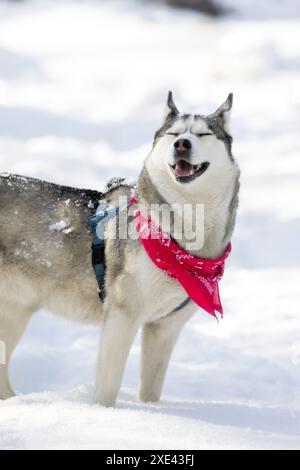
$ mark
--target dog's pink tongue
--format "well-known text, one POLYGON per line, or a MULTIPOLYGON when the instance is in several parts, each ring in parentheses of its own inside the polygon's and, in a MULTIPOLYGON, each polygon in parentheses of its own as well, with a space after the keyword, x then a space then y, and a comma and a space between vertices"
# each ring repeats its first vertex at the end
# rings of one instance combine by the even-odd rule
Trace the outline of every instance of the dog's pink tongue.
POLYGON ((180 162, 176 164, 175 169, 175 176, 178 177, 187 177, 192 175, 193 171, 193 166, 186 162, 180 162))

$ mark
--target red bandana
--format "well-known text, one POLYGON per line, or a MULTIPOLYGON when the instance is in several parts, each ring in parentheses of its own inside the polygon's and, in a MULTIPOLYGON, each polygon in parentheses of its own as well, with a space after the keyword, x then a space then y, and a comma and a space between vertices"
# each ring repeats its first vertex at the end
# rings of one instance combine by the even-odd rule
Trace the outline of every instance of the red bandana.
MULTIPOLYGON (((217 318, 215 312, 216 311, 223 315, 223 311, 220 299, 218 283, 224 274, 225 262, 231 251, 231 244, 229 244, 223 256, 214 260, 208 260, 195 257, 183 249, 178 245, 165 233, 152 220, 149 216, 138 210, 135 213, 136 224, 142 245, 153 263, 171 277, 176 279, 183 287, 191 299, 210 314, 217 318)), ((133 198, 132 203, 137 202, 133 198)))

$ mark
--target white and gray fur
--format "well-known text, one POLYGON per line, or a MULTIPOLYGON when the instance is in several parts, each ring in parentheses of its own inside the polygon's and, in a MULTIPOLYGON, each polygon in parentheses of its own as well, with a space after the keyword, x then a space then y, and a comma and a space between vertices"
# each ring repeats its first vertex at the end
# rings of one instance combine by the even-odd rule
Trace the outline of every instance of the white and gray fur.
MULTIPOLYGON (((41 308, 75 321, 103 326, 96 375, 96 402, 105 406, 113 406, 117 399, 128 354, 137 331, 142 328, 142 349, 140 399, 144 401, 157 401, 160 397, 171 353, 184 324, 198 310, 193 302, 177 313, 169 314, 188 296, 182 287, 162 272, 150 261, 139 241, 111 239, 109 235, 113 223, 108 223, 106 229, 106 257, 107 267, 106 282, 107 298, 102 304, 97 294, 97 284, 91 263, 91 236, 88 225, 90 215, 104 195, 95 191, 75 189, 13 175, 0 175, 0 339, 6 343, 7 365, 0 365, 0 400, 14 396, 9 380, 8 367, 11 356, 33 314, 41 308)), ((238 201, 239 170, 231 152, 232 140, 229 127, 232 96, 211 116, 179 114, 170 92, 162 126, 156 134, 153 147, 144 164, 138 183, 139 202, 149 211, 152 204, 205 204, 204 246, 193 254, 208 259, 220 257, 232 237, 238 201), (210 163, 205 172, 190 182, 183 184, 175 179, 170 165, 174 163, 174 142, 179 138, 189 139, 193 148, 189 156, 193 165, 210 163), (208 132, 213 135, 196 137, 208 132)), ((117 203, 119 195, 130 197, 131 188, 124 184, 106 190, 105 197, 110 204, 117 203)), ((183 239, 177 241, 185 249, 187 241, 183 239)), ((157 222, 160 214, 150 213, 157 222)), ((176 239, 176 230, 169 235, 176 239)))

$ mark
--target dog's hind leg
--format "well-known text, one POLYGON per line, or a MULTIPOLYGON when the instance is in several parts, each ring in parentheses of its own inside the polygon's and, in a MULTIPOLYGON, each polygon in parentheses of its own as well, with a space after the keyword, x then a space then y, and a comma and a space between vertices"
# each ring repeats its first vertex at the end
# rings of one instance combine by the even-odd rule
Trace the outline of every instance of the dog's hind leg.
MULTIPOLYGON (((191 307, 187 307, 181 311, 170 315, 158 321, 145 325, 143 329, 142 344, 141 379, 139 394, 139 400, 147 402, 155 402, 159 401, 171 355, 178 338, 183 327, 186 322, 192 315, 191 307)), ((196 307, 192 307, 193 311, 196 307)))
POLYGON ((133 341, 139 326, 139 324, 131 318, 128 318, 128 314, 122 310, 116 309, 107 317, 103 326, 99 357, 98 362, 96 381, 96 402, 101 405, 109 407, 114 406, 120 389, 123 374, 127 358, 133 341))
POLYGON ((9 363, 12 354, 23 334, 31 316, 28 312, 24 312, 17 314, 8 312, 6 308, 5 312, 5 316, 2 316, 0 311, 0 329, 1 353, 0 370, 0 399, 6 399, 15 395, 13 390, 10 384, 8 371, 9 363))

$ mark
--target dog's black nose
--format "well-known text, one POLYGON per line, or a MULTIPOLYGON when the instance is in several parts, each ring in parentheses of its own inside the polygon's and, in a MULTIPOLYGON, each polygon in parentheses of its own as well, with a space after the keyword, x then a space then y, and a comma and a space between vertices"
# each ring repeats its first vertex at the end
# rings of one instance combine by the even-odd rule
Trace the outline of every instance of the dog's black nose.
POLYGON ((184 153, 188 152, 191 148, 192 146, 191 142, 187 139, 178 139, 174 144, 175 150, 179 153, 184 153))

